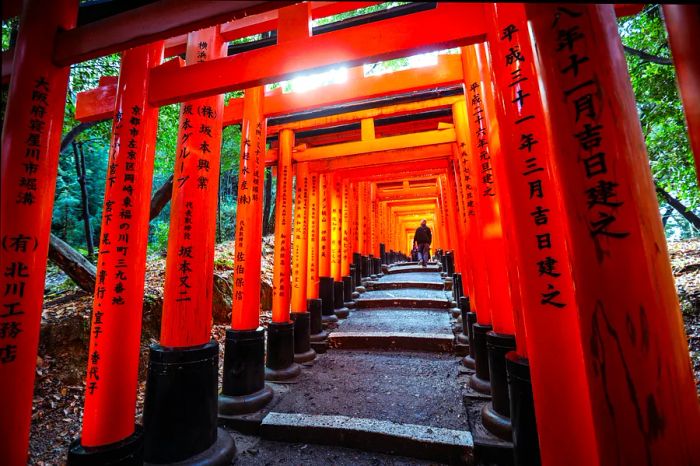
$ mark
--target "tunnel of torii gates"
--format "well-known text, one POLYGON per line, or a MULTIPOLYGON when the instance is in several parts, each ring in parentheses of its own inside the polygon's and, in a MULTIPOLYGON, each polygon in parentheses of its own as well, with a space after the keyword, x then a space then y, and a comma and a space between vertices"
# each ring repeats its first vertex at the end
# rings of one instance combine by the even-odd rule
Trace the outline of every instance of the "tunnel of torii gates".
MULTIPOLYGON (((120 77, 103 77, 98 88, 78 94, 76 117, 80 122, 113 119, 89 346, 82 432, 69 449, 70 464, 171 463, 212 451, 209 463, 233 456, 233 440, 216 422, 263 407, 273 395, 266 382, 296 375, 299 362, 314 356, 308 340, 325 336, 323 329, 383 266, 407 259, 415 226, 425 217, 434 232, 433 251, 469 303, 462 331, 470 337, 470 355, 462 362, 477 369, 469 385, 493 396, 482 422, 496 433, 511 421, 516 456, 539 446, 543 464, 700 464, 700 409, 645 146, 615 16, 638 12, 642 5, 546 4, 412 4, 312 29, 310 20, 369 5, 373 2, 183 2, 160 0, 141 7, 78 16, 78 1, 26 0, 21 6, 3 1, 3 18, 21 14, 15 48, 3 54, 3 81, 9 80, 9 95, 2 136, 2 307, 0 311, 0 448, 3 464, 18 465, 26 462, 49 233, 70 64, 121 51, 120 77), (149 209, 158 106, 181 102, 160 341, 151 348, 142 427, 134 422, 149 209), (231 326, 226 335, 221 390, 218 379, 218 343, 210 335, 215 220, 222 126, 242 125, 231 326), (262 184, 265 166, 274 167, 277 180, 272 322, 265 333, 259 322, 262 184), (349 66, 348 81, 303 94, 264 90, 263 85, 340 65, 349 66), (364 77, 361 64, 460 46, 461 54, 441 55, 435 66, 364 77), (227 48, 228 41, 267 31, 277 31, 273 42, 227 48), (224 101, 223 93, 244 89, 244 97, 224 101)), ((695 158, 700 154, 700 62, 693 37, 700 24, 698 6, 663 6, 695 158)))

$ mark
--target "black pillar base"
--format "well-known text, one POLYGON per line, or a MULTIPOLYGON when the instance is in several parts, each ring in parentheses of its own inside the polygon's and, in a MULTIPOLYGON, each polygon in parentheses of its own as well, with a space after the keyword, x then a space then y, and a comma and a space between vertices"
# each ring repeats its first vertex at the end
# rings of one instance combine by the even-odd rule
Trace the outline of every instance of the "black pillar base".
POLYGON ((103 465, 118 466, 139 466, 143 464, 143 430, 140 425, 136 425, 134 433, 121 441, 106 445, 94 447, 83 447, 80 442, 80 438, 75 439, 70 445, 68 453, 67 462, 68 466, 99 466, 103 465))
POLYGON ((515 466, 539 466, 541 462, 532 390, 528 360, 520 357, 513 351, 506 354, 506 367, 509 385, 510 406, 512 429, 512 436, 514 447, 515 466))
POLYGON ((509 398, 505 355, 515 349, 515 336, 507 334, 501 334, 491 331, 486 334, 492 402, 483 409, 482 418, 484 426, 495 435, 509 442, 512 438, 512 433, 510 425, 510 402, 509 398))
MULTIPOLYGON (((210 465, 221 466, 230 465, 235 456, 236 449, 233 437, 222 428, 217 428, 217 440, 211 447, 206 450, 183 461, 173 462, 166 463, 171 466, 201 466, 210 465)), ((158 463, 144 462, 143 466, 153 466, 165 463, 158 463)))
POLYGON ((149 360, 143 418, 144 422, 144 462, 157 464, 187 462, 194 456, 198 456, 201 464, 215 464, 223 458, 232 457, 235 453, 235 444, 231 441, 222 443, 233 450, 225 451, 215 448, 210 453, 212 457, 201 456, 203 452, 208 450, 217 442, 217 407, 219 344, 213 340, 206 344, 190 347, 166 347, 159 345, 152 345, 149 352, 149 360))
POLYGON ((335 281, 334 284, 334 312, 336 316, 340 319, 344 319, 348 317, 349 313, 349 309, 344 306, 344 283, 341 281, 335 281))
POLYGON ((352 276, 342 276, 343 289, 343 293, 344 301, 343 305, 349 309, 352 309, 356 307, 355 303, 352 296, 353 292, 352 276))
POLYGON ((222 388, 222 392, 219 396, 218 405, 219 419, 225 421, 230 417, 257 411, 266 405, 273 397, 272 389, 265 384, 265 372, 264 329, 260 326, 258 329, 240 331, 229 329, 226 334, 222 388))
MULTIPOLYGON (((476 365, 476 363, 474 359, 471 355, 467 355, 461 360, 461 364, 465 367, 471 369, 475 369, 476 365)), ((471 346, 470 349, 471 351, 471 346)))
POLYGON ((322 323, 325 325, 332 325, 337 323, 338 319, 334 312, 334 281, 332 277, 319 277, 319 297, 322 302, 322 323))
POLYGON ((310 316, 310 335, 309 340, 312 342, 317 342, 326 340, 328 335, 323 329, 322 320, 322 301, 316 298, 307 299, 307 310, 310 316))
POLYGON ((294 362, 299 363, 304 363, 315 359, 316 353, 310 346, 310 312, 294 312, 290 314, 291 318, 294 323, 294 362))
POLYGON ((492 326, 475 323, 473 327, 474 334, 475 372, 470 378, 469 384, 472 389, 484 394, 491 394, 491 389, 488 359, 488 353, 486 341, 486 333, 492 330, 492 326))
POLYGON ((470 309, 470 302, 468 298, 464 296, 460 296, 458 300, 459 304, 462 331, 456 336, 459 342, 465 344, 469 344, 470 340, 468 330, 468 316, 470 309))
POLYGON ((268 325, 267 334, 267 359, 265 371, 265 379, 269 381, 276 381, 292 379, 298 376, 301 371, 301 366, 294 362, 294 322, 277 323, 273 322, 268 325))
POLYGON ((481 414, 482 416, 482 422, 484 426, 489 432, 503 440, 508 441, 512 441, 512 427, 510 418, 502 415, 496 412, 493 407, 493 402, 489 402, 483 406, 481 414))

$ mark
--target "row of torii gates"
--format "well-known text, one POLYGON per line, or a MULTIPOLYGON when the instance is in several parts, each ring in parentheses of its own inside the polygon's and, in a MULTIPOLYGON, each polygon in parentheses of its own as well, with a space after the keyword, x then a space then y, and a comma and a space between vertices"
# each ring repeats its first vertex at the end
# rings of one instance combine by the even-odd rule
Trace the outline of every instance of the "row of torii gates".
MULTIPOLYGON (((259 326, 262 182, 266 165, 276 167, 277 191, 272 322, 267 330, 268 378, 294 373, 294 326, 302 342, 321 333, 314 319, 332 320, 338 295, 349 301, 363 277, 409 252, 412 231, 421 218, 428 218, 435 234, 434 246, 450 252, 474 314, 475 388, 495 392, 506 386, 504 370, 489 371, 485 337, 515 349, 506 356, 514 370, 530 374, 543 464, 700 464, 700 410, 651 175, 612 5, 415 3, 369 16, 380 21, 350 19, 322 31, 310 28, 311 19, 351 10, 373 2, 182 2, 166 0, 77 22, 77 1, 25 0, 15 50, 3 53, 3 77, 11 80, 2 144, 2 308, 0 315, 0 449, 4 465, 26 463, 48 242, 69 65, 121 50, 120 77, 104 77, 98 88, 79 94, 75 117, 80 121, 113 120, 88 358, 82 435, 70 449, 70 464, 147 461, 157 463, 185 460, 221 441, 216 418, 261 408, 272 396, 265 384, 264 330, 259 326), (160 344, 151 349, 143 429, 134 422, 149 209, 158 106, 182 102, 174 179, 160 344), (218 397, 218 345, 211 337, 211 290, 222 126, 242 124, 235 250, 232 324, 226 336, 222 390, 218 397), (350 65, 348 81, 305 94, 265 92, 262 85, 340 64, 350 65), (460 46, 460 55, 440 55, 438 65, 364 78, 361 63, 460 46), (276 43, 228 55, 227 43, 235 39, 276 29, 276 43), (245 89, 245 96, 224 102, 223 92, 245 89), (180 446, 176 454, 158 447, 164 444, 180 446)), ((691 39, 700 22, 697 6, 663 6, 694 148, 698 157, 699 60, 691 39)), ((515 445, 527 438, 526 426, 513 426, 515 445)), ((20 13, 9 4, 5 14, 20 13)), ((494 406, 497 416, 509 409, 494 406)))

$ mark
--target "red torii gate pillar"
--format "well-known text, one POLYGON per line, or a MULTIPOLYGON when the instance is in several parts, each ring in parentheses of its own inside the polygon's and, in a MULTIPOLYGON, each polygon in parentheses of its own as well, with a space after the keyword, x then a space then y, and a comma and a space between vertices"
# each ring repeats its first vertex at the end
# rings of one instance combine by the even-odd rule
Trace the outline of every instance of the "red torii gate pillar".
POLYGON ((570 237, 568 241, 578 306, 583 356, 588 377, 594 429, 598 443, 598 455, 600 464, 700 464, 700 408, 656 197, 629 77, 612 5, 541 4, 525 6, 535 39, 552 138, 555 181, 560 188, 570 237))
POLYGON ((60 29, 68 30, 76 26, 77 2, 61 1, 26 1, 23 8, 14 57, 14 70, 11 77, 2 136, 0 251, 1 288, 0 309, 0 380, 0 447, 4 459, 10 466, 26 464, 28 448, 37 354, 50 230, 66 92, 70 67, 56 67, 51 60, 56 32, 60 29))
POLYGON ((136 398, 150 203, 158 109, 149 105, 147 99, 149 69, 162 61, 164 41, 127 50, 123 53, 116 98, 111 147, 105 190, 96 286, 92 313, 82 434, 70 447, 67 463, 96 464, 127 458, 142 462, 143 448, 143 432, 135 423, 136 398))
MULTIPOLYGON (((479 200, 478 207, 479 224, 483 248, 488 251, 484 260, 488 281, 493 329, 486 334, 486 341, 492 402, 484 406, 482 413, 482 423, 494 434, 505 439, 511 439, 510 410, 505 365, 505 354, 516 347, 514 317, 517 289, 512 289, 507 269, 503 220, 501 213, 508 204, 507 193, 500 189, 500 183, 494 171, 494 165, 502 154, 493 111, 490 81, 484 69, 487 65, 482 51, 483 45, 478 45, 462 48, 462 57, 465 81, 465 92, 470 118, 468 127, 472 134, 471 143, 472 155, 471 160, 472 174, 476 176, 479 200)), ((473 378, 474 388, 479 387, 479 378, 473 378)), ((475 342, 478 350, 480 340, 475 342)), ((480 356, 477 351, 477 363, 480 356)))
MULTIPOLYGON (((306 163, 296 163, 296 190, 294 204, 294 231, 292 247, 292 259, 291 312, 290 317, 294 324, 294 362, 299 363, 308 362, 316 358, 316 353, 310 345, 311 325, 310 312, 308 312, 307 296, 308 252, 308 235, 313 229, 308 229, 309 191, 309 171, 306 163)), ((321 323, 319 314, 316 329, 320 331, 321 323)))
POLYGON ((307 250, 306 292, 307 300, 307 311, 309 312, 310 328, 310 342, 324 341, 327 337, 327 333, 322 329, 322 301, 319 297, 319 242, 320 198, 319 194, 320 180, 320 174, 317 172, 310 172, 308 176, 308 197, 307 218, 307 233, 308 237, 307 250))
POLYGON ((348 317, 348 310, 344 305, 344 288, 342 280, 342 259, 343 227, 342 223, 343 191, 343 181, 340 176, 334 173, 329 173, 330 201, 330 258, 331 276, 333 280, 333 312, 337 317, 343 319, 348 317))
POLYGON ((494 5, 489 40, 492 69, 496 84, 497 111, 502 145, 503 163, 496 166, 501 187, 509 192, 511 207, 505 214, 510 218, 513 228, 511 243, 522 296, 522 317, 527 336, 526 347, 518 343, 518 351, 506 355, 511 394, 511 412, 520 413, 513 420, 513 438, 517 464, 537 464, 542 459, 542 464, 597 464, 597 457, 579 327, 578 314, 566 244, 567 233, 557 185, 553 181, 551 164, 552 150, 546 126, 546 118, 541 101, 532 45, 529 38, 524 6, 520 4, 494 5), (553 379, 557 380, 557 390, 551 390, 553 379), (532 383, 530 387, 530 366, 532 370, 532 383), (533 393, 537 403, 533 408, 533 393))
MULTIPOLYGON (((219 345, 211 336, 212 287, 219 174, 224 102, 222 94, 182 103, 181 108, 173 187, 160 342, 150 347, 144 411, 144 460, 153 463, 182 461, 192 457, 209 457, 221 454, 231 457, 235 454, 235 445, 230 435, 217 427, 217 409, 219 345)), ((188 34, 186 60, 188 65, 226 56, 226 44, 221 40, 217 26, 188 34)))
POLYGON ((322 172, 319 176, 318 201, 319 205, 318 236, 319 289, 319 295, 322 305, 322 322, 326 325, 335 325, 338 319, 334 312, 334 280, 332 274, 331 256, 332 240, 331 215, 332 181, 332 174, 322 172))
POLYGON ((265 368, 264 329, 259 326, 262 225, 262 216, 265 143, 266 139, 266 120, 263 113, 264 90, 262 86, 245 90, 243 117, 241 128, 241 142, 235 248, 232 322, 231 328, 226 333, 222 390, 219 399, 219 418, 225 421, 231 416, 243 413, 256 411, 269 402, 273 395, 271 388, 265 385, 265 368))
POLYGON ((282 129, 279 134, 279 150, 277 170, 277 183, 275 217, 275 239, 273 273, 272 321, 267 327, 267 341, 266 380, 284 380, 295 377, 301 372, 301 366, 294 362, 294 324, 290 319, 291 289, 291 270, 292 208, 292 181, 293 177, 292 156, 294 144, 294 132, 290 129, 282 129))

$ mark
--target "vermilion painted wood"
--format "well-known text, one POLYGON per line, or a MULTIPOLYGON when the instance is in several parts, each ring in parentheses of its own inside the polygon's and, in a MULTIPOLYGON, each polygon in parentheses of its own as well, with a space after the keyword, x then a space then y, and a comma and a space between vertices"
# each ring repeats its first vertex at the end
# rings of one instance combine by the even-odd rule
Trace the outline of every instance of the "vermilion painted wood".
POLYGON ((330 192, 331 188, 328 173, 320 173, 318 178, 319 182, 318 193, 318 209, 319 213, 318 222, 318 269, 319 277, 329 277, 331 273, 330 253, 331 241, 330 216, 330 192))
POLYGON ((318 298, 319 266, 318 247, 320 210, 319 197, 319 174, 309 170, 308 183, 308 195, 309 199, 307 217, 308 240, 307 251, 307 275, 306 294, 309 299, 313 299, 318 298))
POLYGON ((277 182, 275 212, 275 239, 273 271, 272 321, 276 323, 286 323, 290 321, 291 285, 291 262, 292 214, 293 176, 292 153, 294 142, 294 134, 291 130, 285 129, 280 132, 280 153, 277 169, 277 182))
POLYGON ((663 11, 674 63, 676 69, 678 86, 683 103, 683 107, 686 118, 689 138, 694 156, 697 180, 700 187, 700 60, 695 42, 695 37, 700 27, 700 5, 663 5, 663 11))
POLYGON ((342 181, 340 177, 333 174, 329 174, 330 208, 329 214, 330 222, 330 276, 336 281, 342 281, 342 186, 342 181))
POLYGON ((288 79, 299 73, 306 73, 326 70, 335 66, 355 66, 369 61, 386 60, 430 50, 436 50, 474 43, 483 40, 485 36, 483 6, 478 4, 439 3, 435 9, 357 26, 303 39, 296 40, 238 54, 217 60, 184 67, 179 62, 172 60, 153 72, 150 96, 152 104, 164 105, 190 99, 288 79), (439 28, 426 28, 425 24, 440 24, 439 28), (417 29, 423 33, 416 34, 417 29))
POLYGON ((233 330, 254 330, 259 326, 262 218, 266 121, 263 112, 263 87, 256 87, 246 90, 244 116, 241 131, 241 143, 237 211, 237 219, 235 245, 232 324, 233 330))
MULTIPOLYGON (((212 303, 212 288, 215 240, 223 111, 223 94, 187 102, 181 106, 177 148, 173 173, 174 179, 171 206, 168 251, 165 274, 163 310, 160 342, 162 346, 182 347, 206 344, 211 339, 212 303)), ((226 55, 226 44, 222 42, 217 26, 191 33, 188 40, 187 61, 193 63, 217 58, 226 55)))
POLYGON ((4 461, 13 466, 26 464, 27 458, 36 365, 51 220, 69 68, 55 66, 49 59, 57 28, 73 28, 76 20, 77 4, 66 1, 26 1, 24 5, 15 53, 17 57, 14 77, 10 82, 2 133, 0 219, 0 287, 4 293, 0 299, 0 323, 4 329, 0 344, 0 425, 0 447, 4 461))
MULTIPOLYGON (((457 140, 457 145, 461 154, 458 160, 460 175, 467 212, 474 212, 474 215, 467 215, 468 227, 469 262, 473 265, 473 290, 470 296, 472 309, 477 315, 477 323, 484 325, 492 325, 492 308, 489 277, 487 270, 486 243, 483 237, 483 231, 487 216, 481 213, 493 204, 483 201, 481 185, 479 181, 481 166, 478 155, 474 153, 472 141, 474 135, 467 120, 467 109, 464 101, 453 105, 453 115, 457 140)), ((472 47, 462 49, 462 53, 468 55, 470 61, 475 61, 476 55, 472 47)))
POLYGON ((700 409, 656 196, 622 46, 612 6, 587 4, 539 4, 525 6, 536 43, 540 75, 554 149, 552 153, 555 179, 561 191, 570 236, 569 244, 583 346, 583 355, 588 377, 600 464, 700 464, 700 409), (570 45, 566 40, 560 50, 560 32, 573 30, 579 33, 570 45))
MULTIPOLYGON (((346 82, 324 86, 323 92, 293 93, 282 94, 275 90, 267 92, 263 103, 265 115, 269 117, 299 112, 325 106, 335 105, 362 99, 376 98, 434 87, 442 87, 456 84, 462 81, 461 63, 458 55, 440 55, 436 66, 400 71, 382 75, 365 77, 363 65, 347 69, 348 77, 346 82)), ((113 85, 101 85, 97 88, 78 93, 76 104, 76 118, 80 121, 93 121, 111 118, 113 111, 113 85)), ((230 98, 224 109, 224 125, 239 124, 242 118, 243 98, 230 98)), ((315 127, 312 120, 305 128, 315 127)), ((277 134, 270 127, 269 134, 277 134)))
MULTIPOLYGON (((478 196, 477 211, 480 244, 476 247, 484 251, 484 257, 478 268, 480 275, 486 275, 488 282, 491 323, 495 332, 511 335, 515 332, 511 294, 505 254, 504 233, 501 220, 503 194, 499 189, 491 167, 493 160, 500 155, 500 145, 496 131, 495 116, 489 113, 484 103, 491 98, 489 85, 479 71, 479 48, 483 45, 478 45, 462 48, 467 106, 467 122, 471 145, 470 166, 476 189, 474 196, 478 196), (485 129, 486 133, 477 139, 479 128, 485 129), (476 123, 477 115, 482 117, 480 124, 476 123), (480 140, 486 140, 488 145, 482 145, 480 140), (475 98, 477 94, 481 97, 478 103, 475 98), (470 88, 476 83, 475 92, 470 88)), ((477 293, 477 321, 479 309, 483 311, 483 306, 479 306, 479 296, 477 293)), ((455 117, 455 125, 459 132, 461 125, 455 117)))
POLYGON ((572 266, 565 243, 567 236, 559 192, 566 187, 555 184, 552 175, 552 149, 546 127, 546 115, 542 106, 532 45, 529 37, 524 5, 520 4, 494 4, 490 40, 491 68, 495 84, 496 107, 502 145, 503 164, 496 166, 501 188, 509 192, 511 207, 506 214, 510 217, 515 232, 510 239, 514 253, 512 259, 518 264, 522 298, 522 317, 528 341, 518 341, 518 353, 526 347, 530 365, 542 459, 544 464, 594 465, 598 462, 582 348, 577 307, 571 273, 572 266), (536 237, 544 234, 549 235, 550 247, 539 249, 536 237), (523 61, 514 60, 509 65, 506 59, 512 49, 518 50, 523 61), (563 308, 545 301, 552 291, 560 293, 552 303, 566 304, 563 308), (522 144, 529 134, 536 142, 530 150, 522 144), (541 186, 543 196, 529 194, 534 185, 541 186), (517 97, 524 94, 529 95, 520 106, 517 97), (551 390, 551 384, 556 378, 558 390, 551 390))
POLYGON ((309 190, 309 176, 307 164, 296 164, 296 189, 294 203, 294 238, 292 246, 292 257, 291 312, 306 312, 308 262, 308 239, 309 235, 308 220, 309 190))
MULTIPOLYGON (((186 0, 162 0, 69 30, 62 31, 56 38, 53 54, 53 61, 58 64, 68 65, 117 52, 133 47, 168 38, 176 35, 217 25, 223 22, 282 7, 292 2, 243 1, 231 2, 190 2, 186 0)), ((201 95, 188 97, 179 101, 205 96, 201 95)))
MULTIPOLYGON (((346 180, 342 180, 341 187, 341 202, 342 202, 340 215, 341 233, 341 249, 340 253, 341 257, 341 276, 348 276, 350 272, 349 266, 352 261, 352 249, 350 245, 351 231, 351 215, 350 211, 351 207, 351 184, 346 180)), ((346 297, 345 302, 349 301, 349 297, 346 297)))
POLYGON ((158 109, 150 106, 147 101, 148 70, 162 61, 163 41, 127 50, 122 57, 104 199, 99 256, 97 266, 97 279, 92 312, 81 444, 86 447, 107 445, 124 439, 134 433, 142 315, 152 179, 157 126, 158 109))
MULTIPOLYGON (((507 293, 499 295, 500 301, 495 301, 494 305, 502 309, 507 309, 504 316, 504 324, 494 323, 494 332, 516 335, 516 348, 523 357, 527 357, 527 348, 525 342, 525 333, 522 321, 522 309, 520 291, 520 283, 518 278, 519 264, 514 258, 513 244, 514 240, 513 236, 519 234, 513 227, 510 213, 513 209, 509 190, 504 187, 506 181, 504 177, 506 160, 501 141, 500 127, 495 107, 492 78, 489 71, 492 67, 487 51, 487 44, 476 44, 479 75, 483 84, 483 107, 487 123, 489 143, 486 147, 480 148, 482 152, 477 152, 483 167, 483 150, 487 150, 492 163, 498 207, 495 217, 500 219, 501 238, 495 241, 500 241, 501 246, 495 254, 491 254, 491 258, 488 263, 489 267, 498 267, 495 262, 500 262, 502 268, 497 269, 507 282, 507 293)), ((473 105, 473 97, 467 100, 473 105)))

